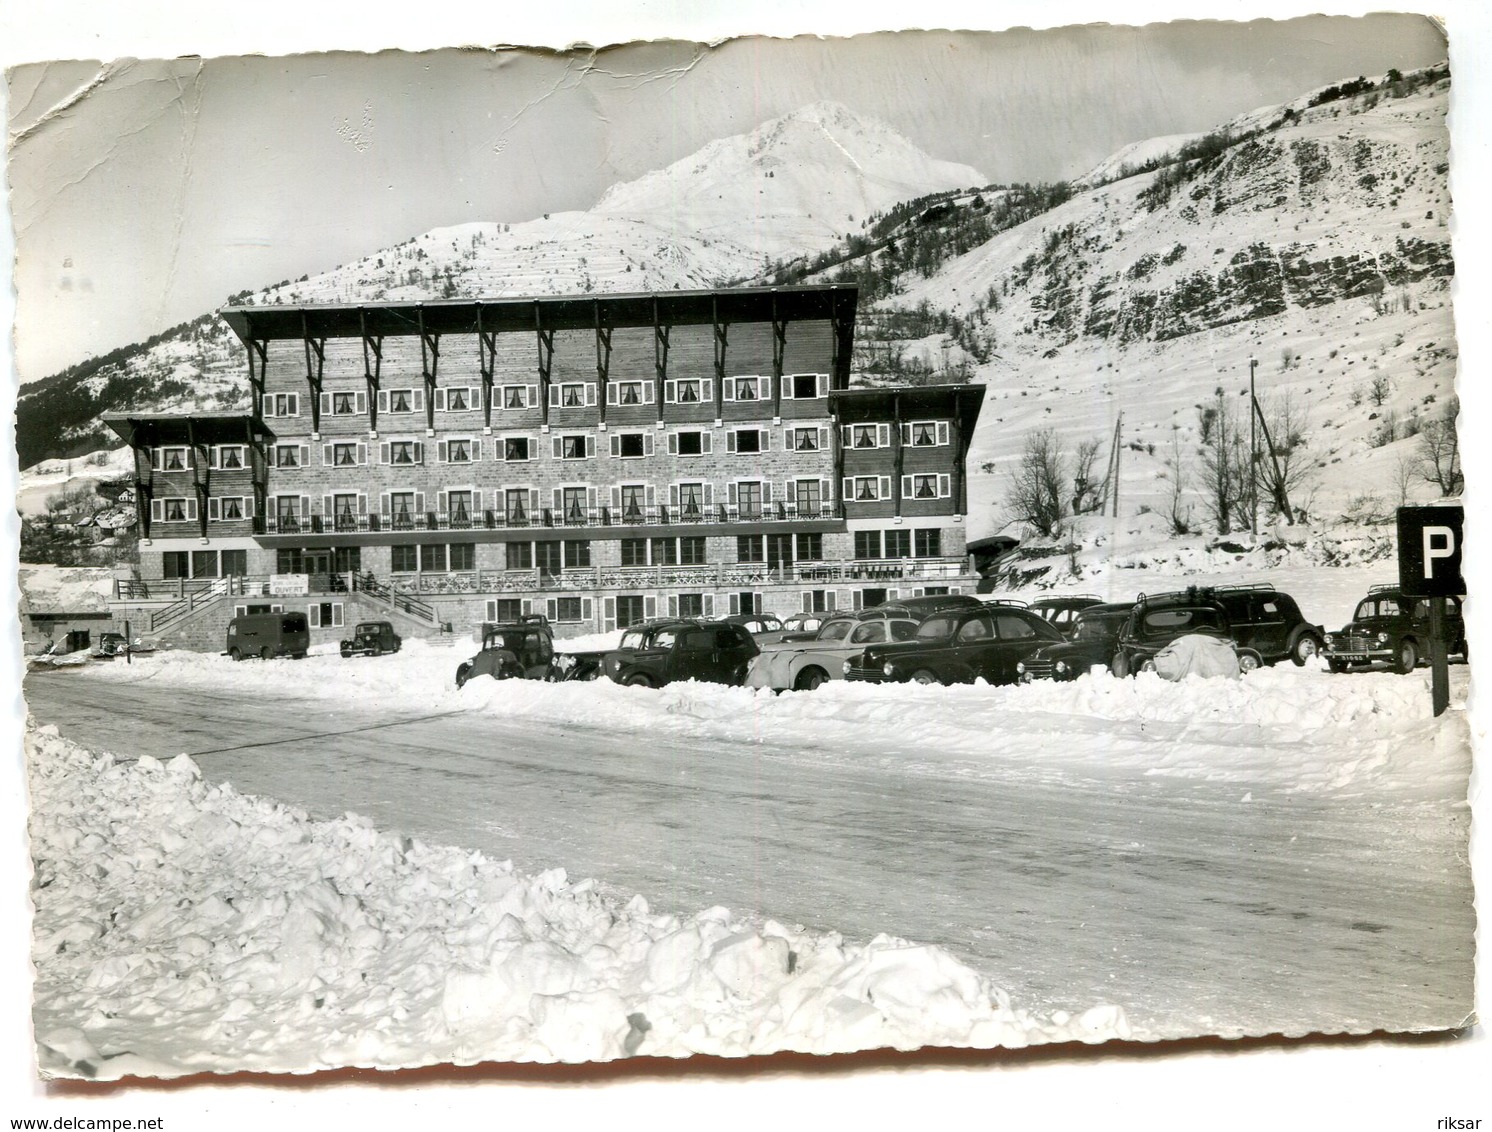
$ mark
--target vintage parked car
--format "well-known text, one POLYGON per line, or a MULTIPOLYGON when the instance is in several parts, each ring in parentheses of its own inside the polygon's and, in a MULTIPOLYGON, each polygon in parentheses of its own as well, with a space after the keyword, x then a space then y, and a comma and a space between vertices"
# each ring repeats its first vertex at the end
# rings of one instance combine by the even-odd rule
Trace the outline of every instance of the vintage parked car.
POLYGON ((1186 590, 1147 596, 1142 593, 1121 628, 1109 667, 1115 676, 1124 677, 1140 671, 1154 671, 1156 654, 1179 638, 1193 634, 1208 635, 1229 641, 1235 648, 1240 672, 1249 672, 1261 666, 1264 661, 1258 652, 1236 642, 1226 607, 1207 589, 1193 586, 1186 590))
POLYGON ((778 641, 795 641, 810 640, 814 638, 825 621, 836 614, 832 612, 802 612, 791 614, 783 619, 783 629, 778 641))
POLYGON ((1043 646, 1063 641, 1059 631, 1029 610, 1015 606, 987 606, 976 601, 975 608, 953 608, 934 613, 921 622, 911 640, 871 646, 844 661, 843 669, 846 679, 877 682, 970 683, 980 678, 995 684, 1008 684, 1018 680, 1017 665, 1043 646))
POLYGON ((1216 598, 1227 611, 1235 643, 1260 655, 1267 664, 1288 658, 1299 667, 1321 652, 1325 637, 1324 628, 1306 621, 1294 599, 1266 583, 1212 587, 1202 591, 1216 598))
POLYGON ((339 644, 340 655, 344 658, 355 656, 377 656, 387 653, 398 653, 402 645, 402 639, 388 621, 369 621, 356 624, 351 638, 342 640, 339 644))
POLYGON ((632 686, 659 687, 674 681, 694 680, 738 686, 743 683, 749 662, 761 651, 750 633, 742 626, 725 622, 684 619, 667 619, 633 625, 625 631, 618 649, 606 652, 603 663, 605 674, 616 683, 632 686))
POLYGON ((1030 602, 1029 609, 1051 623, 1065 636, 1071 637, 1077 616, 1083 609, 1102 604, 1104 599, 1092 594, 1055 595, 1039 598, 1030 602))
POLYGON ((771 613, 747 613, 729 615, 718 620, 724 623, 738 625, 747 630, 759 644, 780 640, 784 629, 783 621, 771 613))
POLYGON ((97 645, 91 650, 93 655, 102 658, 109 658, 124 655, 128 649, 128 641, 122 633, 111 631, 101 632, 97 645))
POLYGON ((1017 666, 1021 681, 1026 682, 1043 679, 1074 680, 1097 664, 1107 667, 1116 650, 1119 634, 1134 607, 1133 601, 1090 605, 1079 611, 1067 639, 1061 643, 1044 645, 1017 666))
POLYGON ((836 614, 825 621, 811 640, 785 640, 777 644, 766 644, 748 668, 746 683, 752 687, 767 687, 779 690, 814 690, 827 680, 843 678, 843 662, 871 645, 912 639, 920 619, 892 605, 872 609, 836 614))
POLYGON ((499 680, 516 678, 546 680, 554 677, 553 633, 546 617, 537 614, 522 616, 514 623, 485 623, 481 630, 481 648, 472 658, 458 666, 455 679, 458 689, 476 676, 487 675, 499 680))
MULTIPOLYGON (((1388 661, 1398 673, 1409 673, 1428 659, 1430 646, 1430 599, 1404 596, 1396 585, 1371 586, 1368 594, 1358 605, 1349 624, 1337 632, 1326 635, 1323 651, 1331 671, 1341 673, 1353 667, 1388 661)), ((1445 630, 1448 654, 1468 658, 1468 649, 1460 598, 1451 597, 1446 602, 1445 630)))

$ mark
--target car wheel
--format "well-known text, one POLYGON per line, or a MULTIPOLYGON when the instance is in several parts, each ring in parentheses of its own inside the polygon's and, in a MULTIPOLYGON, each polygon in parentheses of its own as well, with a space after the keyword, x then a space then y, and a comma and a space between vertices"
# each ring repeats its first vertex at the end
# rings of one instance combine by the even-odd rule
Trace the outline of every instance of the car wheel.
POLYGON ((374 646, 369 652, 368 656, 377 657, 382 655, 382 648, 378 646, 374 646))
POLYGON ((1114 676, 1121 678, 1128 677, 1131 673, 1130 663, 1127 653, 1118 650, 1114 655, 1109 664, 1110 670, 1114 676))
POLYGON ((1412 640, 1406 639, 1399 644, 1395 654, 1394 670, 1401 674, 1407 674, 1413 672, 1418 663, 1418 652, 1415 644, 1412 640))
POLYGON ((624 686, 639 687, 645 687, 649 688, 654 687, 653 681, 645 673, 633 673, 626 677, 623 682, 624 686))
POLYGON ((1237 653, 1238 666, 1241 674, 1246 674, 1254 671, 1262 667, 1262 657, 1257 653, 1250 650, 1244 650, 1237 653))
POLYGON ((1302 635, 1296 642, 1291 652, 1291 659, 1296 666, 1303 666, 1312 658, 1320 654, 1321 642, 1315 637, 1308 633, 1302 635))
POLYGON ((926 669, 919 669, 912 674, 911 678, 912 682, 925 685, 940 684, 941 682, 936 674, 930 670, 926 669))
POLYGON ((1139 664, 1138 672, 1156 672, 1156 666, 1154 658, 1147 658, 1139 664))
POLYGON ((816 667, 809 667, 800 672, 794 684, 795 690, 810 691, 816 690, 828 679, 827 675, 823 670, 816 667))
POLYGON ((238 662, 242 660, 242 656, 239 649, 235 648, 230 649, 228 653, 230 660, 234 662, 238 662))
POLYGON ((1344 661, 1337 658, 1328 658, 1327 662, 1329 670, 1333 673, 1339 674, 1347 672, 1350 666, 1344 661))
POLYGON ((269 646, 263 646, 260 651, 260 659, 268 661, 272 656, 272 651, 269 646))
POLYGON ((458 666, 455 678, 456 688, 461 689, 470 677, 471 671, 471 664, 467 662, 458 666))

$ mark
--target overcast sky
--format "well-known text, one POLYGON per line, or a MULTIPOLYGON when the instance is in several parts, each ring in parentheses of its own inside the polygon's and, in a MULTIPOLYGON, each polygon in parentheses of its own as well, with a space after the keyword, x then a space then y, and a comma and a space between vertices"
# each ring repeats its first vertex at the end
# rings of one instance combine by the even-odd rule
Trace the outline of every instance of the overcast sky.
POLYGON ((1430 63, 1447 56, 1441 31, 1423 16, 1385 16, 979 33, 906 32, 841 39, 739 39, 711 49, 676 40, 588 53, 458 50, 427 53, 337 54, 23 66, 10 74, 11 194, 18 249, 18 372, 24 382, 210 310, 231 293, 330 268, 437 226, 475 220, 522 221, 546 212, 589 208, 608 186, 684 157, 708 142, 826 97, 890 123, 931 155, 972 165, 996 182, 1047 180, 1080 174, 1121 145, 1150 136, 1206 129, 1239 112, 1290 98, 1325 82, 1430 63))

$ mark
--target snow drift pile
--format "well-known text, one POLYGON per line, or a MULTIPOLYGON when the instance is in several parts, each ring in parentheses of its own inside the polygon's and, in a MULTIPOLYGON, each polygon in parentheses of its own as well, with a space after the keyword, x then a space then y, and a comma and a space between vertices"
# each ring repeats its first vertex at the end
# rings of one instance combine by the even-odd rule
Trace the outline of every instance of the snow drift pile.
POLYGON ((238 1070, 303 1071, 346 1065, 408 1066, 441 1062, 610 1060, 627 1056, 748 1055, 788 1050, 822 1052, 943 1045, 983 1048, 1128 1037, 1123 1010, 1099 1004, 1080 1017, 1037 1018, 1013 1006, 1005 993, 943 951, 880 936, 863 948, 773 922, 748 927, 717 907, 686 919, 651 913, 642 896, 619 906, 556 870, 531 878, 477 854, 380 833, 355 815, 317 822, 298 810, 204 783, 189 757, 119 764, 32 724, 28 732, 35 888, 36 1031, 43 1073, 104 1078, 238 1070))

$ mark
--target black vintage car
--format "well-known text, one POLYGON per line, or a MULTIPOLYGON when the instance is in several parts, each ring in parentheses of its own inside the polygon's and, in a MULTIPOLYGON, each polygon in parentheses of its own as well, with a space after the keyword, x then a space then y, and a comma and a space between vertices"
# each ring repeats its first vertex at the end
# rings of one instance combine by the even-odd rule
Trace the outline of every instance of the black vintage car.
POLYGON ((1045 620, 1026 609, 1013 606, 985 606, 977 602, 974 608, 949 609, 929 615, 917 628, 914 639, 873 646, 843 662, 845 679, 874 682, 969 683, 981 678, 993 684, 1010 684, 1018 679, 1017 665, 1043 646, 1063 641, 1060 632, 1045 620))
POLYGON ((481 651, 457 667, 455 684, 460 689, 474 676, 487 675, 499 680, 517 678, 545 680, 555 678, 553 635, 547 619, 541 615, 528 615, 519 618, 518 622, 504 624, 490 623, 482 625, 481 651))
POLYGON ((388 621, 369 621, 356 624, 351 638, 343 639, 339 644, 340 655, 344 658, 355 656, 377 656, 387 653, 397 653, 402 646, 402 640, 388 621))
POLYGON ((618 648, 605 654, 603 665, 606 676, 617 683, 631 686, 660 687, 673 681, 694 680, 738 686, 743 683, 748 665, 760 650, 750 633, 742 626, 725 622, 684 619, 669 619, 633 625, 625 631, 618 648))
MULTIPOLYGON (((1398 673, 1409 673, 1428 659, 1430 647, 1430 599, 1404 596, 1396 585, 1371 586, 1369 593, 1358 605, 1350 623, 1337 633, 1326 634, 1324 652, 1331 672, 1339 672, 1377 662, 1388 662, 1398 673)), ((1445 631, 1448 654, 1467 658, 1467 643, 1460 599, 1452 597, 1446 603, 1445 631)))
POLYGON ((1238 643, 1226 608, 1208 588, 1190 587, 1186 590, 1147 596, 1142 593, 1121 629, 1109 667, 1115 676, 1123 677, 1141 671, 1154 669, 1154 659, 1157 653, 1182 637, 1195 634, 1216 637, 1233 645, 1241 672, 1253 671, 1264 663, 1258 651, 1238 643))
POLYGON ((1067 640, 1061 643, 1044 645, 1017 666, 1021 681, 1026 682, 1043 679, 1074 680, 1095 665, 1108 666, 1115 652, 1120 632, 1134 607, 1134 602, 1090 604, 1078 612, 1067 640))
POLYGON ((1084 609, 1102 604, 1102 598, 1091 594, 1067 595, 1051 595, 1034 600, 1028 605, 1032 611, 1051 623, 1065 636, 1071 636, 1079 613, 1084 609))
POLYGON ((1291 596, 1266 583, 1212 587, 1199 592, 1215 597, 1228 613, 1233 638, 1239 647, 1257 652, 1267 664, 1288 658, 1299 667, 1321 652, 1325 635, 1323 627, 1308 622, 1291 596))

